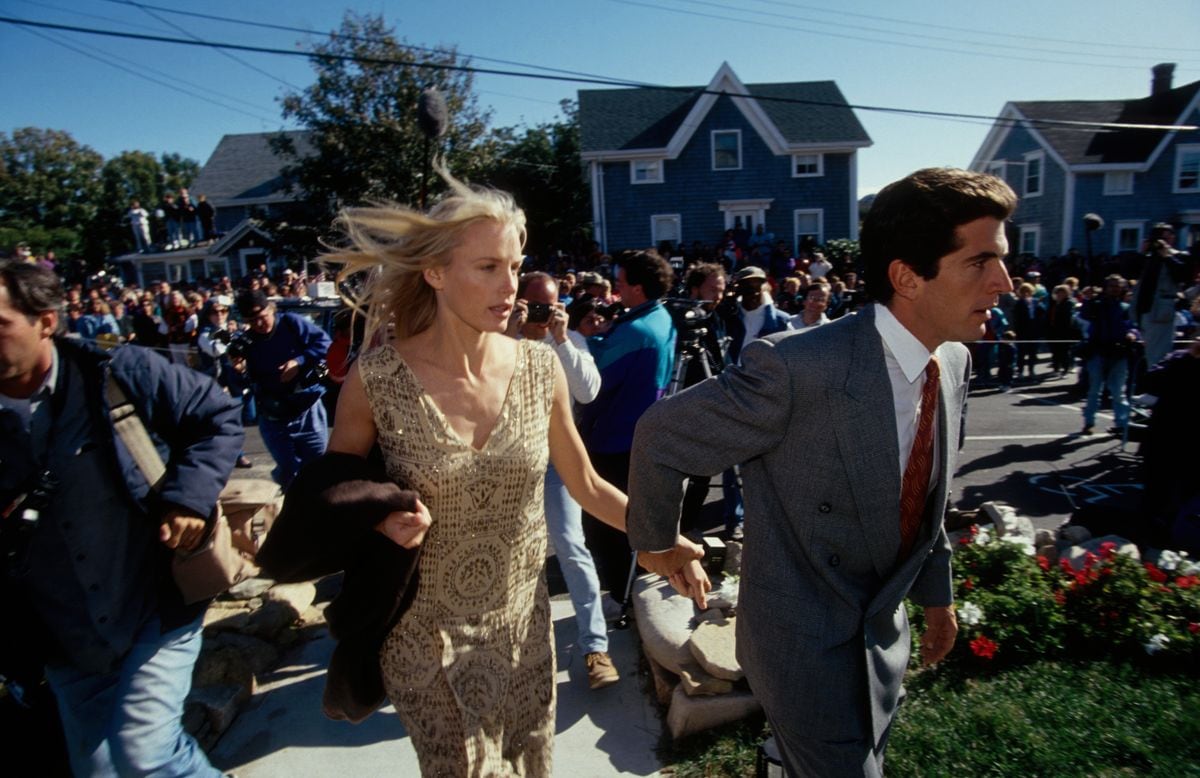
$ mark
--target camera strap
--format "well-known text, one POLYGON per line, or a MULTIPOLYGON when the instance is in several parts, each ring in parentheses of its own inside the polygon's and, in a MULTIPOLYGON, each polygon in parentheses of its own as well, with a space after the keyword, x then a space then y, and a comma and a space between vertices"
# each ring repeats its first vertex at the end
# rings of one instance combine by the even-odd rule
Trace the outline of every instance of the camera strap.
POLYGON ((119 436, 145 478, 152 491, 157 492, 166 473, 166 467, 133 404, 119 385, 110 371, 106 378, 106 397, 109 407, 109 415, 114 431, 119 436))

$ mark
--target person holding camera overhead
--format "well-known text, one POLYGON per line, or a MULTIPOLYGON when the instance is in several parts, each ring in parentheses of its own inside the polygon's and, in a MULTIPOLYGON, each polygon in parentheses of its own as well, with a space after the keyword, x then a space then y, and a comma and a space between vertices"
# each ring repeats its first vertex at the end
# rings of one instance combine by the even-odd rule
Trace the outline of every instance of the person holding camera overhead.
POLYGON ((329 433, 326 410, 320 400, 324 390, 320 382, 325 358, 331 341, 327 334, 307 318, 293 313, 278 313, 274 304, 260 291, 245 291, 237 297, 237 307, 243 322, 248 326, 247 337, 231 345, 228 353, 235 369, 244 370, 251 383, 257 409, 259 428, 265 445, 277 464, 271 475, 285 490, 302 466, 324 453, 329 433))
MULTIPOLYGON (((423 775, 494 775, 551 776, 555 724, 555 665, 549 597, 544 573, 547 539, 542 486, 550 461, 579 504, 623 531, 626 498, 594 471, 573 424, 568 382, 559 359, 545 343, 505 336, 515 305, 526 218, 508 193, 466 186, 442 173, 451 191, 426 214, 399 205, 345 210, 339 220, 348 235, 348 247, 325 258, 343 266, 338 281, 363 280, 351 304, 366 314, 365 348, 342 386, 330 453, 366 457, 378 444, 389 477, 419 493, 415 510, 390 513, 374 528, 404 548, 420 547, 415 594, 378 653, 383 684, 411 738, 423 775)), ((701 601, 707 588, 696 545, 677 537, 673 551, 686 571, 672 582, 701 601)))

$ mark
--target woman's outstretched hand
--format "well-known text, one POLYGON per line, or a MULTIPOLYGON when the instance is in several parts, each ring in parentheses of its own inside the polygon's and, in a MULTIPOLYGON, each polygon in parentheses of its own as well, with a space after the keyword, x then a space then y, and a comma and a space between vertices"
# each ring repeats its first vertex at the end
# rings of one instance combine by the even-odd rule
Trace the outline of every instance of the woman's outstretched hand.
POLYGON ((408 549, 415 548, 421 544, 432 522, 431 516, 426 506, 418 499, 416 503, 416 511, 412 512, 404 511, 396 511, 389 514, 375 526, 375 530, 386 536, 398 545, 408 549))

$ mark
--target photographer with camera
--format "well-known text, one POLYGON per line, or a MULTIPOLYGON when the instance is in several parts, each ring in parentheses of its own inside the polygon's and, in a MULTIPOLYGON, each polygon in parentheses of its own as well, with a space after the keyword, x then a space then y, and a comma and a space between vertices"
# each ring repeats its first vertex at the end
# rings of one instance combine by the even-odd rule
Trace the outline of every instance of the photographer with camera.
MULTIPOLYGON (((729 341, 722 318, 713 314, 725 298, 726 278, 723 267, 715 263, 699 263, 690 268, 684 282, 685 300, 667 302, 673 313, 678 335, 677 361, 686 363, 678 390, 685 389, 721 372, 728 363, 727 345, 729 341), (684 308, 684 316, 677 312, 684 308)), ((744 509, 736 468, 729 468, 722 473, 723 517, 726 536, 741 540, 744 509)), ((689 476, 681 510, 681 529, 686 532, 697 528, 700 514, 708 494, 711 476, 689 476)))
MULTIPOLYGON (((243 405, 243 424, 248 423, 245 417, 244 406, 248 389, 240 379, 241 375, 232 366, 228 354, 231 345, 239 333, 235 324, 228 318, 232 299, 226 295, 216 295, 207 302, 202 317, 204 321, 197 330, 198 370, 216 380, 226 391, 243 405)), ((252 463, 242 450, 236 464, 239 469, 252 467, 252 463)))
POLYGON ((219 494, 233 468, 243 437, 236 404, 208 378, 146 349, 121 346, 106 352, 62 335, 63 289, 54 272, 34 264, 0 262, 0 546, 0 602, 6 634, 0 645, 0 673, 28 689, 44 675, 57 700, 72 770, 76 776, 159 775, 220 776, 181 725, 183 709, 202 639, 202 620, 209 601, 186 605, 170 571, 174 550, 193 550, 205 536, 219 494), (158 484, 149 484, 113 416, 131 405, 167 469, 158 484))
POLYGON ((1130 355, 1137 340, 1137 330, 1131 318, 1129 304, 1124 302, 1127 286, 1126 278, 1114 273, 1105 279, 1104 295, 1084 302, 1078 317, 1089 325, 1082 347, 1089 382, 1082 434, 1087 435, 1092 433, 1103 390, 1107 387, 1112 399, 1115 427, 1109 431, 1119 435, 1128 423, 1130 411, 1126 390, 1130 355))
POLYGON ((320 399, 324 391, 321 380, 326 371, 324 359, 331 343, 329 336, 308 318, 292 313, 277 314, 275 306, 261 291, 245 291, 237 297, 237 307, 243 322, 249 327, 245 340, 235 339, 228 352, 235 369, 244 371, 251 384, 258 415, 259 429, 265 445, 277 464, 271 475, 285 490, 302 466, 323 454, 328 440, 327 413, 320 399))
POLYGON ((1187 278, 1187 269, 1184 260, 1188 255, 1173 248, 1176 236, 1173 226, 1167 223, 1156 223, 1151 229, 1150 236, 1143 251, 1144 261, 1142 272, 1134 293, 1135 322, 1144 341, 1146 366, 1154 366, 1173 349, 1175 334, 1176 304, 1179 292, 1187 278))
MULTIPOLYGON (((599 582, 593 557, 587 547, 583 530, 581 506, 570 496, 561 477, 551 463, 547 471, 544 488, 544 506, 548 532, 572 601, 578 630, 578 644, 584 655, 591 690, 615 684, 620 677, 608 653, 608 643, 599 582)), ((543 342, 552 347, 564 370, 573 408, 592 402, 600 391, 600 375, 583 335, 569 329, 569 316, 557 295, 557 282, 545 272, 532 272, 521 276, 507 332, 512 337, 543 342)))

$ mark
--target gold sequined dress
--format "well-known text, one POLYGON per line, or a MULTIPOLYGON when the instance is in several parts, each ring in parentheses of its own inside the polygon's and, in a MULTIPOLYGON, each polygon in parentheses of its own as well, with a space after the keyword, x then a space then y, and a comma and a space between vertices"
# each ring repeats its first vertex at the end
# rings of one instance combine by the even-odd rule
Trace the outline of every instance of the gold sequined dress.
POLYGON ((457 435, 397 352, 388 345, 362 355, 360 369, 389 475, 417 491, 433 516, 419 564, 419 583, 414 601, 387 639, 379 655, 385 686, 416 748, 423 776, 550 776, 554 729, 555 671, 548 592, 544 574, 547 539, 543 503, 555 354, 542 343, 520 340, 516 367, 497 422, 481 451, 457 435))

